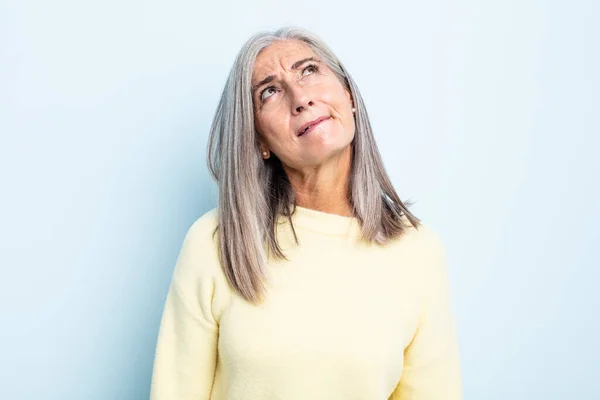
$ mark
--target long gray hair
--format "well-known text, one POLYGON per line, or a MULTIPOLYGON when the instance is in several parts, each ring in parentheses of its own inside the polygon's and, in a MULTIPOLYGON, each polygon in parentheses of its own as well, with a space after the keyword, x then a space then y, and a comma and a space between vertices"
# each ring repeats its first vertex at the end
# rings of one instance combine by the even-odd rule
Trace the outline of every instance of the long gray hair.
POLYGON ((277 40, 299 40, 308 45, 334 72, 351 95, 354 100, 356 129, 352 145, 352 160, 348 198, 352 205, 354 215, 361 224, 362 239, 382 245, 406 231, 407 227, 400 217, 404 214, 415 228, 421 221, 408 211, 411 202, 402 203, 386 172, 372 132, 368 114, 357 86, 338 58, 319 37, 302 28, 287 26, 270 33, 265 31, 254 34, 239 51, 224 88, 211 127, 207 155, 208 168, 219 185, 218 212, 218 223, 213 235, 218 232, 220 262, 230 284, 242 297, 255 304, 263 300, 266 289, 266 265, 271 252, 276 259, 287 259, 277 241, 276 226, 279 214, 289 220, 297 245, 298 241, 291 218, 295 208, 295 193, 279 159, 274 155, 265 161, 261 158, 258 137, 255 127, 251 82, 255 60, 262 50, 277 40))

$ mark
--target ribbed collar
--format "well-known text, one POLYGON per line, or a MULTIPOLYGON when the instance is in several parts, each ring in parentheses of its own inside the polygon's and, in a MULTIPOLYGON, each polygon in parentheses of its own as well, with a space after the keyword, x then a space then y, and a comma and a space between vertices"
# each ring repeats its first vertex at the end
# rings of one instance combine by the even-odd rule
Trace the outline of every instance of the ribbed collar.
MULTIPOLYGON (((332 235, 358 238, 361 234, 361 228, 358 218, 328 213, 295 205, 295 211, 292 215, 292 221, 295 227, 300 227, 315 232, 332 235)), ((281 215, 278 220, 280 224, 287 222, 287 218, 281 215)))

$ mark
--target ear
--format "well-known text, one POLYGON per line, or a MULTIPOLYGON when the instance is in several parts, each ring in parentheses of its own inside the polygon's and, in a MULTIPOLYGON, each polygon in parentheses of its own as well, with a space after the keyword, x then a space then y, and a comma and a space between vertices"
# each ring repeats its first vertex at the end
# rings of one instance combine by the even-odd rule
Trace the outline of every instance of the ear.
POLYGON ((269 150, 267 143, 264 140, 260 135, 258 135, 259 149, 262 151, 269 150))
POLYGON ((354 102, 352 98, 352 96, 349 90, 347 89, 345 89, 345 92, 349 102, 350 102, 352 107, 355 107, 354 102))
POLYGON ((267 158, 270 153, 270 149, 266 142, 264 141, 260 135, 259 134, 258 141, 259 143, 258 150, 262 157, 262 153, 266 151, 268 155, 267 154, 267 158))

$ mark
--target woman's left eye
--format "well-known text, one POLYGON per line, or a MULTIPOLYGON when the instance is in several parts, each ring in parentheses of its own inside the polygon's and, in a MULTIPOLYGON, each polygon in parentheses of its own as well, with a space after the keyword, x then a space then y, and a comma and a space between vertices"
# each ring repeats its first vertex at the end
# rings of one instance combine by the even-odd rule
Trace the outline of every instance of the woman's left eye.
POLYGON ((312 64, 310 65, 309 65, 305 68, 303 70, 303 76, 304 74, 307 70, 312 69, 314 72, 313 73, 318 71, 318 67, 316 65, 312 64))

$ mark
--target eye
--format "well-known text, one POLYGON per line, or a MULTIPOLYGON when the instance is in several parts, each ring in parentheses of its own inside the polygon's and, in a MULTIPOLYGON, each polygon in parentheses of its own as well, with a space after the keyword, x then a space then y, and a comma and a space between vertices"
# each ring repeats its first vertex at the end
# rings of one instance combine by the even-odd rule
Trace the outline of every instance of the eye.
POLYGON ((311 64, 309 65, 303 69, 303 75, 307 70, 311 70, 314 72, 318 72, 318 66, 314 64, 311 64))
POLYGON ((260 97, 261 101, 265 101, 263 100, 270 96, 268 96, 264 97, 263 95, 268 92, 268 91, 272 89, 274 90, 277 89, 273 86, 271 86, 266 88, 262 91, 261 90, 260 97))
MULTIPOLYGON (((270 95, 265 96, 265 94, 268 94, 268 91, 272 90, 276 91, 270 94, 276 93, 277 89, 277 88, 273 86, 271 86, 266 88, 260 93, 259 97, 262 103, 266 98, 270 97, 270 95)), ((317 65, 313 64, 309 64, 304 68, 302 72, 303 76, 306 76, 305 72, 308 71, 314 71, 311 73, 307 75, 311 75, 319 71, 319 69, 317 65)))

